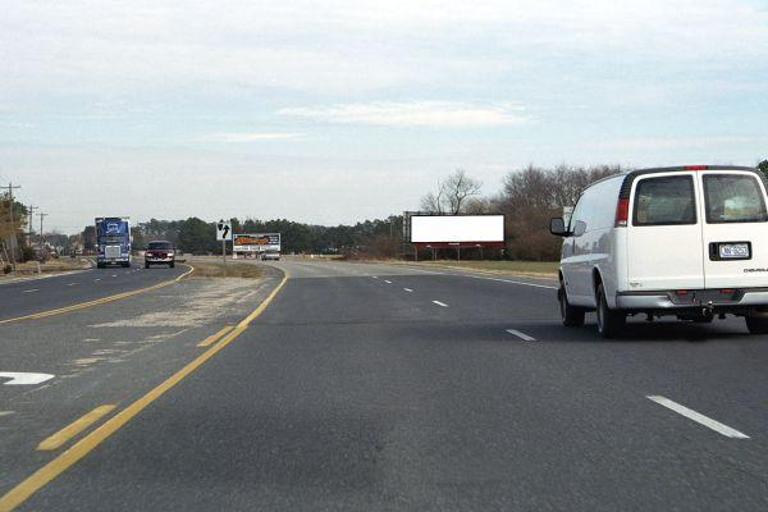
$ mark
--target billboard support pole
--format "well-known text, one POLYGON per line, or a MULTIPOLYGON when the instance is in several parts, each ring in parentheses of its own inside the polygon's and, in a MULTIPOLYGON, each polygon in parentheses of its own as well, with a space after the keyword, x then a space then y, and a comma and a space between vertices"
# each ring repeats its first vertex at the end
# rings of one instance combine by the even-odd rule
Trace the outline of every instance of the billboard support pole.
POLYGON ((225 255, 226 253, 226 241, 224 238, 222 241, 222 261, 225 265, 226 261, 225 255))

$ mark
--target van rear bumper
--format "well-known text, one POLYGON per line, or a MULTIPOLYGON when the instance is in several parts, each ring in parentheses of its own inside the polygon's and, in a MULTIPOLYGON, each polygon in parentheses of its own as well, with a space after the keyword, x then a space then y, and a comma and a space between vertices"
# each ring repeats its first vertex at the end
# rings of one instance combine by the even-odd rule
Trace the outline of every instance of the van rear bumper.
POLYGON ((616 296, 616 309, 645 311, 648 310, 671 310, 710 307, 720 311, 725 311, 756 307, 768 307, 768 288, 741 288, 743 289, 713 290, 688 290, 684 295, 677 291, 618 292, 616 296))

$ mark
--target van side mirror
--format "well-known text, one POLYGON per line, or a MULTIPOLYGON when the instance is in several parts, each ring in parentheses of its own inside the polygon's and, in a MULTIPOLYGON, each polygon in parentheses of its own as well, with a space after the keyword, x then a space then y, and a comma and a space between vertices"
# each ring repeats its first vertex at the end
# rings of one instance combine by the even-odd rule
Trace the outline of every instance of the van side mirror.
POLYGON ((552 218, 550 222, 550 233, 556 236, 566 237, 570 235, 566 228, 564 219, 559 217, 557 218, 552 218))

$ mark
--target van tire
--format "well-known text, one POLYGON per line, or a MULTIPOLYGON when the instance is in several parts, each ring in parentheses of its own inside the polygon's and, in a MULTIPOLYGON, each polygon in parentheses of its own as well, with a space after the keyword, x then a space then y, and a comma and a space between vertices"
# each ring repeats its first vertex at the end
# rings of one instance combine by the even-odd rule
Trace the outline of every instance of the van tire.
POLYGON ((748 329, 751 334, 768 334, 768 316, 762 315, 748 314, 745 318, 748 329))
POLYGON ((613 310, 608 307, 604 289, 601 282, 597 289, 597 309, 596 314, 598 331, 601 336, 607 339, 614 338, 619 335, 626 323, 626 314, 620 310, 613 310))
POLYGON ((584 325, 585 321, 585 309, 576 307, 569 304, 566 290, 562 282, 558 291, 558 300, 560 307, 561 320, 564 326, 569 327, 580 327, 584 325))

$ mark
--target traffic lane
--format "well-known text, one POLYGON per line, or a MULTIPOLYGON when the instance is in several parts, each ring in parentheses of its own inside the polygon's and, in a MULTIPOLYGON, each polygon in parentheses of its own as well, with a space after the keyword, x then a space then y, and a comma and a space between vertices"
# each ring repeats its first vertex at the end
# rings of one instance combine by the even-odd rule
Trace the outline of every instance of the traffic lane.
POLYGON ((180 265, 174 269, 166 268, 154 268, 147 270, 135 265, 130 268, 118 268, 96 269, 72 275, 50 278, 27 283, 14 283, 0 287, 0 321, 76 304, 154 285, 160 282, 174 279, 190 269, 187 265, 180 265))
POLYGON ((765 442, 759 438, 740 445, 671 416, 637 392, 628 396, 616 376, 622 368, 608 368, 599 356, 580 360, 552 355, 579 344, 522 343, 511 339, 487 319, 476 323, 437 318, 430 309, 400 300, 364 278, 306 279, 290 282, 259 321, 218 357, 157 402, 94 453, 31 500, 28 507, 71 509, 99 506, 111 509, 230 509, 383 510, 549 509, 554 510, 679 509, 763 509, 765 504, 765 442))
POLYGON ((263 280, 224 279, 220 280, 191 279, 122 301, 64 316, 52 317, 38 321, 0 326, 0 370, 44 371, 54 375, 53 379, 41 385, 29 386, 8 386, 0 378, 0 410, 8 414, 0 414, 0 496, 72 444, 68 442, 54 451, 42 452, 36 450, 40 442, 97 408, 112 404, 119 407, 109 415, 117 413, 207 349, 197 344, 227 325, 235 325, 254 309, 279 281, 279 276, 271 275, 263 280))
POLYGON ((382 282, 382 287, 404 300, 425 304, 436 299, 449 307, 439 308, 450 312, 454 320, 478 324, 503 333, 519 343, 531 338, 537 343, 558 344, 562 346, 552 354, 590 367, 593 360, 601 361, 606 375, 610 374, 620 388, 625 389, 628 398, 638 394, 667 396, 726 419, 757 435, 768 434, 768 411, 765 407, 764 389, 768 389, 768 374, 765 370, 768 353, 767 337, 749 335, 742 318, 731 317, 705 324, 669 320, 646 322, 643 315, 630 319, 620 340, 604 341, 597 333, 593 314, 588 314, 585 327, 568 329, 561 324, 554 289, 540 287, 539 283, 517 284, 495 280, 443 276, 401 277, 382 282))

